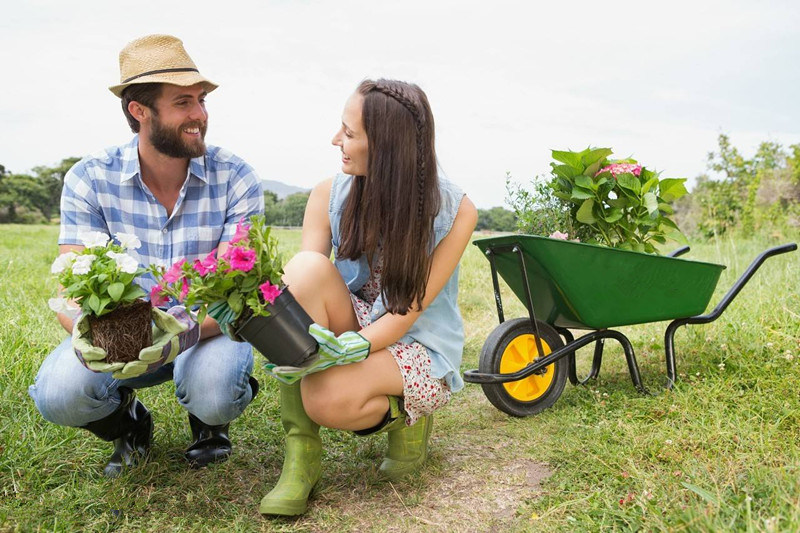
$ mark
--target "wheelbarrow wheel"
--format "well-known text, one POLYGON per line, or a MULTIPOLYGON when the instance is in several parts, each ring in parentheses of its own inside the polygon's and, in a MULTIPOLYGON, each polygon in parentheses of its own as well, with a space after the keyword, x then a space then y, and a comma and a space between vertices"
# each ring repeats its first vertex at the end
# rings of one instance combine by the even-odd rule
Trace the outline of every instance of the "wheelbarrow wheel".
MULTIPOLYGON (((527 366, 541 356, 546 355, 564 346, 562 339, 555 329, 545 323, 538 322, 538 326, 543 354, 538 354, 536 335, 528 318, 518 318, 504 322, 491 333, 483 345, 479 365, 480 373, 507 374, 515 372, 527 366)), ((566 359, 561 358, 545 368, 543 373, 535 374, 521 380, 507 383, 482 384, 483 391, 488 400, 498 409, 510 415, 521 417, 532 415, 552 406, 562 393, 567 379, 568 369, 566 359)))

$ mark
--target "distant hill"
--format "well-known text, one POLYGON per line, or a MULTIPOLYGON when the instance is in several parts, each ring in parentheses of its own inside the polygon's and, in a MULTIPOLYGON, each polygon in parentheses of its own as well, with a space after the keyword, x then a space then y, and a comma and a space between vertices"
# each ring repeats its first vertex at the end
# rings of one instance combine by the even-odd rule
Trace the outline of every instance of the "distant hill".
POLYGON ((262 180, 263 189, 276 193, 279 199, 282 199, 292 194, 300 192, 309 192, 310 189, 289 185, 279 181, 271 180, 262 180))

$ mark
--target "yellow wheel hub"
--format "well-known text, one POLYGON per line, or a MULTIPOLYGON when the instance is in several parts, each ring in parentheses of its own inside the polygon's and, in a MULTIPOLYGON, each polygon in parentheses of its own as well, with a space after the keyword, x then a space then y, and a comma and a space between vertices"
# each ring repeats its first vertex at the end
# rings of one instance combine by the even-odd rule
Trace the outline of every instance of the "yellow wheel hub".
MULTIPOLYGON (((532 363, 539 357, 534 334, 525 334, 514 338, 504 350, 500 363, 500 373, 505 374, 512 373, 520 370, 532 363)), ((554 364, 545 367, 545 374, 534 374, 522 380, 502 384, 509 395, 519 401, 527 402, 535 400, 544 394, 549 388, 554 376, 554 364)), ((551 352, 549 345, 541 338, 543 357, 551 352)))

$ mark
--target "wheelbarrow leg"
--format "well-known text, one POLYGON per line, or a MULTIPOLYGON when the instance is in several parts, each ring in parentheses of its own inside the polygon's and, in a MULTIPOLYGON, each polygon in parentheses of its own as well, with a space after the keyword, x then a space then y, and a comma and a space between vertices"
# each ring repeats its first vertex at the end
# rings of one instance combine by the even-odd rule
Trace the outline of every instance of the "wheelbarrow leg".
POLYGON ((604 339, 598 339, 595 343, 595 347, 590 372, 584 379, 579 379, 577 375, 576 354, 573 350, 568 356, 568 375, 570 382, 574 385, 584 385, 591 380, 596 379, 599 375, 600 368, 601 368, 604 345, 604 339))
POLYGON ((620 332, 612 330, 607 331, 607 337, 613 338, 620 343, 624 351, 630 376, 635 387, 641 394, 649 394, 649 392, 642 382, 641 376, 636 359, 634 350, 632 344, 626 336, 620 332))

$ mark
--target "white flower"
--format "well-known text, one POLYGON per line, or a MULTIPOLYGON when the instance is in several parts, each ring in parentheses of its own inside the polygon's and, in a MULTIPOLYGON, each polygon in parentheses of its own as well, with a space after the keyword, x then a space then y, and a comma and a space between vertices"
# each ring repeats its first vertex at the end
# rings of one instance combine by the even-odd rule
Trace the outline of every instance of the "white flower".
POLYGON ((86 248, 104 247, 110 239, 108 235, 102 232, 92 231, 88 232, 79 232, 78 237, 86 248))
POLYGON ((109 251, 105 254, 115 260, 117 267, 123 272, 131 274, 135 272, 139 266, 137 261, 131 256, 125 253, 120 253, 109 251))
POLYGON ((80 275, 87 274, 90 270, 92 264, 96 258, 96 256, 92 254, 87 254, 85 255, 80 255, 76 258, 74 263, 72 269, 73 274, 80 275))
POLYGON ((117 233, 115 237, 119 241, 121 246, 127 250, 133 250, 137 249, 141 246, 141 242, 139 238, 134 234, 122 233, 117 233))
POLYGON ((72 261, 78 255, 74 252, 70 251, 60 255, 55 259, 51 267, 51 273, 56 274, 61 273, 72 261))
POLYGON ((69 305, 67 300, 64 298, 50 298, 48 301, 48 305, 50 309, 57 313, 61 313, 66 315, 70 318, 74 320, 79 313, 79 309, 75 307, 69 305))

